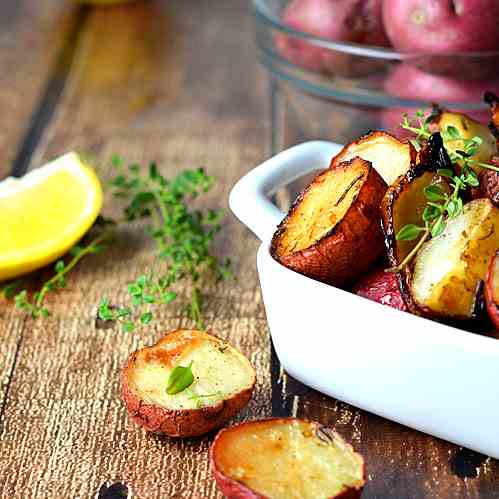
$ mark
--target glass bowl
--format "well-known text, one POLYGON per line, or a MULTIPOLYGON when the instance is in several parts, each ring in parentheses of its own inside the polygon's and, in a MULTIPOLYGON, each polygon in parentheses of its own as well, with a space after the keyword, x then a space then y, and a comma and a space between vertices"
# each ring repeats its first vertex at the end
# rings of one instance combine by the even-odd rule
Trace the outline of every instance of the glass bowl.
MULTIPOLYGON (((402 112, 427 107, 435 102, 454 110, 461 110, 482 120, 488 120, 488 106, 481 100, 486 89, 499 93, 499 51, 493 52, 446 54, 402 53, 389 48, 334 41, 316 37, 284 25, 280 17, 290 0, 252 0, 257 24, 257 44, 261 62, 276 77, 311 94, 347 104, 387 109, 387 117, 391 107, 398 119, 402 112)), ((386 127, 390 128, 389 118, 386 127)))

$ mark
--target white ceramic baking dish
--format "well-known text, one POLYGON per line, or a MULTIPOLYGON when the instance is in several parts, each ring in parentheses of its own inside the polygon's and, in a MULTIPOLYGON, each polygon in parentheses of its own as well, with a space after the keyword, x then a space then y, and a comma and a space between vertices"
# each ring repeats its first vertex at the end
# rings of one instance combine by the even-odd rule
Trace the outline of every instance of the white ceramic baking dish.
POLYGON ((278 357, 288 373, 308 386, 358 407, 416 429, 499 459, 499 340, 467 332, 402 312, 364 299, 342 290, 313 280, 283 267, 270 256, 269 244, 276 227, 285 215, 268 199, 277 189, 314 170, 326 168, 341 146, 330 142, 314 141, 293 147, 279 154, 252 170, 235 185, 230 196, 230 206, 235 215, 263 241, 257 253, 257 265, 269 327, 278 357))

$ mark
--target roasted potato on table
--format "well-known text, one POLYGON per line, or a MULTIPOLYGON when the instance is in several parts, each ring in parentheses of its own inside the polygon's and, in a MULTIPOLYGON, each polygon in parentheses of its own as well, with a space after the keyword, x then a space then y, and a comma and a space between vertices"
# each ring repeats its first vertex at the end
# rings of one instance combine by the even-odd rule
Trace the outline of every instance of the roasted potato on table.
POLYGON ((332 160, 332 165, 337 165, 343 162, 351 160, 355 157, 359 157, 370 162, 374 168, 388 185, 393 184, 398 177, 406 173, 415 160, 416 156, 416 151, 410 142, 402 142, 395 137, 383 131, 374 131, 358 139, 344 147, 336 157, 332 160))
POLYGON ((407 307, 400 291, 397 276, 391 272, 387 272, 385 269, 381 268, 372 272, 358 282, 351 291, 357 295, 366 298, 372 301, 398 309, 398 310, 407 311, 407 307))
POLYGON ((195 330, 177 330, 168 334, 153 346, 141 349, 131 354, 122 376, 122 396, 130 415, 134 421, 148 431, 166 434, 173 437, 184 437, 197 436, 218 428, 242 409, 250 399, 255 385, 256 377, 255 371, 251 364, 241 353, 224 341, 206 332, 195 330), (172 372, 179 373, 181 368, 183 377, 172 378, 172 372))
POLYGON ((341 286, 354 282, 383 253, 383 236, 380 223, 380 203, 386 190, 386 184, 370 163, 359 158, 355 158, 348 162, 337 164, 316 176, 312 182, 299 196, 278 228, 272 240, 270 250, 273 257, 288 268, 323 282, 337 286, 341 286))
POLYGON ((499 250, 497 250, 491 259, 488 269, 485 287, 485 294, 486 306, 489 317, 497 330, 499 330, 499 250))
POLYGON ((284 418, 247 422, 220 431, 210 448, 210 464, 218 486, 228 499, 354 499, 359 497, 365 482, 365 470, 363 458, 358 454, 336 433, 316 423, 292 418, 284 418))
POLYGON ((477 293, 481 281, 485 279, 489 262, 499 246, 499 210, 487 199, 478 199, 465 204, 462 214, 447 220, 445 230, 438 236, 424 243, 418 252, 415 260, 411 283, 411 294, 418 307, 430 316, 457 319, 469 319, 473 317, 477 293))

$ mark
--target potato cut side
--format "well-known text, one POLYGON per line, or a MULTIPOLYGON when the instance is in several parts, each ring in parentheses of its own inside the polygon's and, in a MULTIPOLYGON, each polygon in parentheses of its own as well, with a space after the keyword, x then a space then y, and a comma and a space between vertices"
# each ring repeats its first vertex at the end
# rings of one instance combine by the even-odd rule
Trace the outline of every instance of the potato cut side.
POLYGON ((477 292, 480 281, 485 279, 489 262, 499 245, 499 210, 487 199, 477 199, 465 205, 463 213, 456 217, 448 220, 444 232, 439 236, 423 244, 416 257, 411 285, 412 295, 417 305, 431 314, 459 319, 467 319, 473 317, 477 292))
MULTIPOLYGON (((496 139, 488 128, 484 125, 463 114, 454 112, 443 111, 436 116, 433 121, 433 125, 437 127, 440 131, 445 132, 449 126, 455 127, 463 139, 471 139, 476 136, 481 138, 482 142, 477 151, 471 158, 481 162, 489 162, 494 155, 497 154, 496 139)), ((464 145, 462 140, 448 140, 444 143, 448 150, 453 152, 465 150, 464 145)), ((476 173, 480 173, 481 167, 474 167, 476 173)))
POLYGON ((380 202, 386 190, 385 183, 369 162, 356 158, 349 162, 342 163, 319 174, 297 199, 272 239, 271 248, 271 255, 284 265, 307 276, 335 285, 340 285, 355 280, 382 253, 383 243, 380 221, 380 202))
POLYGON ((210 454, 211 466, 218 484, 224 494, 229 498, 301 499, 352 498, 360 497, 360 492, 365 482, 364 462, 362 456, 356 453, 338 434, 316 423, 292 418, 260 420, 245 423, 220 431, 211 448, 210 454))
POLYGON ((256 379, 254 368, 244 356, 226 342, 210 334, 196 330, 177 330, 167 335, 155 345, 140 350, 131 355, 123 374, 123 394, 126 403, 135 420, 147 429, 171 434, 181 432, 183 436, 204 433, 218 426, 240 410, 249 401, 256 379), (194 382, 187 389, 175 394, 167 394, 167 386, 170 375, 176 366, 191 366, 194 382), (184 417, 192 421, 195 427, 180 426, 184 417), (138 406, 138 413, 134 412, 138 406))
POLYGON ((416 156, 416 152, 413 146, 408 142, 401 142, 395 137, 385 132, 379 131, 374 131, 347 145, 343 149, 333 160, 333 166, 342 162, 349 161, 355 157, 359 157, 370 162, 386 183, 388 185, 393 184, 398 177, 406 173, 414 161, 416 156))

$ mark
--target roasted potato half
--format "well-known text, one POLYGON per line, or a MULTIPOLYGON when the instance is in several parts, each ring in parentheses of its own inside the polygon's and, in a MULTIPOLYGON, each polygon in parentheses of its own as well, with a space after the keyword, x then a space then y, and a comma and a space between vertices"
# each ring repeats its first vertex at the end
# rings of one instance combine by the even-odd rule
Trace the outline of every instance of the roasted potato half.
MULTIPOLYGON (((477 151, 471 158, 481 162, 489 162, 493 156, 497 154, 496 139, 489 129, 484 125, 461 113, 446 111, 440 111, 433 119, 432 125, 440 131, 444 131, 450 126, 454 126, 459 132, 460 136, 464 139, 470 139, 476 136, 481 138, 482 142, 477 151)), ((464 150, 464 145, 462 140, 453 140, 451 141, 446 141, 445 145, 449 151, 456 152, 454 151, 464 150)), ((481 169, 480 167, 473 167, 478 174, 481 169)))
POLYGON ((496 329, 499 330, 499 249, 492 257, 489 265, 486 279, 485 292, 486 307, 489 316, 496 329))
POLYGON ((380 204, 386 189, 386 184, 370 163, 359 158, 355 158, 349 162, 341 163, 319 174, 297 199, 273 236, 270 249, 272 256, 286 267, 317 280, 337 286, 342 286, 353 282, 361 274, 367 270, 383 251, 383 238, 380 221, 380 204))
POLYGON ((284 418, 247 422, 220 431, 210 448, 210 464, 218 486, 224 495, 230 499, 353 499, 359 497, 365 482, 364 459, 336 433, 316 423, 292 418, 284 418))
POLYGON ((443 233, 424 243, 418 252, 415 260, 411 283, 411 291, 414 301, 420 309, 432 316, 462 320, 473 318, 476 305, 476 297, 480 282, 486 278, 488 264, 499 246, 499 210, 487 199, 477 199, 466 204, 461 215, 448 219, 443 233))
POLYGON ((370 162, 374 168, 388 185, 392 185, 398 177, 406 173, 415 159, 416 155, 416 151, 410 142, 402 142, 395 137, 383 131, 373 131, 344 147, 337 156, 333 158, 332 165, 334 166, 346 161, 349 161, 355 157, 359 157, 370 162))
POLYGON ((382 201, 381 210, 386 249, 390 265, 394 267, 400 264, 417 243, 417 240, 409 241, 397 241, 396 236, 400 229, 408 224, 421 224, 422 215, 427 203, 424 189, 433 184, 437 185, 444 191, 450 191, 446 180, 437 174, 437 169, 453 169, 450 159, 445 150, 442 139, 439 133, 435 133, 430 138, 424 148, 418 156, 416 164, 412 165, 408 172, 397 180, 387 191, 382 201))
POLYGON ((139 425, 149 431, 166 434, 173 437, 183 437, 198 436, 220 427, 243 408, 250 400, 256 381, 255 370, 245 356, 226 342, 206 332, 195 330, 176 330, 166 335, 155 345, 141 349, 131 354, 122 375, 122 396, 131 418, 139 425), (168 394, 167 389, 172 371, 178 366, 190 367, 194 380, 186 389, 174 394, 168 394))

